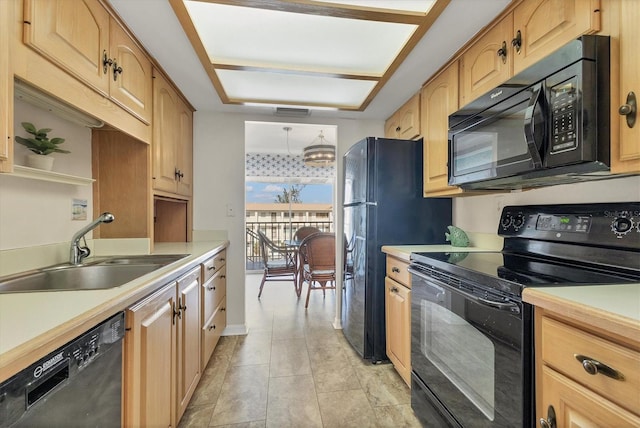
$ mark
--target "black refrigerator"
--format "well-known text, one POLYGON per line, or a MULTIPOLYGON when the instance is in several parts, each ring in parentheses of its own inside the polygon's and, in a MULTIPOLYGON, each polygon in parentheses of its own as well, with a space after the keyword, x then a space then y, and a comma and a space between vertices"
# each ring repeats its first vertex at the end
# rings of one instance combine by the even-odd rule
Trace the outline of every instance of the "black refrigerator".
POLYGON ((388 360, 386 353, 385 324, 385 254, 381 252, 382 245, 444 244, 446 227, 451 224, 451 200, 447 198, 424 198, 422 185, 423 141, 399 140, 369 137, 354 144, 344 155, 343 206, 343 230, 345 235, 346 257, 345 280, 343 286, 342 321, 343 332, 348 341, 362 357, 375 363, 388 360))

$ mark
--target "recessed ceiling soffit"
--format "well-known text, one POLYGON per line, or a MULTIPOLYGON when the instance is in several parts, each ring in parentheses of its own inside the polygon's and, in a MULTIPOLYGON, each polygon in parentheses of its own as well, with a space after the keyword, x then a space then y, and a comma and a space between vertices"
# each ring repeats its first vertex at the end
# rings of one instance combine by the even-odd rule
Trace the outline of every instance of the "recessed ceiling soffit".
POLYGON ((221 100, 225 104, 269 105, 363 111, 393 74, 451 0, 169 0, 172 7, 221 100))

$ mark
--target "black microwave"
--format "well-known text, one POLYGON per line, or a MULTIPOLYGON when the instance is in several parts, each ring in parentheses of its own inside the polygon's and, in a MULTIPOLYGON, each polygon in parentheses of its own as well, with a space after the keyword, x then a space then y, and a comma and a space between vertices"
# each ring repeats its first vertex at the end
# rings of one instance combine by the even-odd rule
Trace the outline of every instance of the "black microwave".
POLYGON ((606 178, 609 176, 610 105, 609 60, 609 36, 583 36, 566 45, 496 88, 449 116, 449 184, 468 189, 518 189, 606 178))

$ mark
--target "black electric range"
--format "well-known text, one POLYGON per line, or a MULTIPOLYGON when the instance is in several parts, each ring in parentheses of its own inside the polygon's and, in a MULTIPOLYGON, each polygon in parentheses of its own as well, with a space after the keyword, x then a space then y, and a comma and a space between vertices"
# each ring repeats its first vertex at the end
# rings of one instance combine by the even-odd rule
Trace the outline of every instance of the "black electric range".
POLYGON ((524 287, 546 287, 640 283, 640 202, 622 203, 510 206, 503 208, 497 233, 505 239, 502 251, 470 252, 412 253, 410 271, 412 275, 412 405, 416 413, 424 422, 435 426, 474 427, 534 426, 533 309, 521 300, 524 287))

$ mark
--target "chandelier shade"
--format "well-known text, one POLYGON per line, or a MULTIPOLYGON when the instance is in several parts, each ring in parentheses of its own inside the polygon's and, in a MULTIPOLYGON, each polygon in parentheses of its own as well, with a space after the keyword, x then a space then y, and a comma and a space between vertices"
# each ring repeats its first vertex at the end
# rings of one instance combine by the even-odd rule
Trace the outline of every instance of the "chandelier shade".
POLYGON ((313 167, 324 167, 331 166, 335 161, 335 146, 330 144, 325 144, 325 140, 322 131, 321 131, 318 137, 314 142, 319 139, 319 144, 313 144, 304 148, 303 151, 303 158, 305 165, 313 167))

